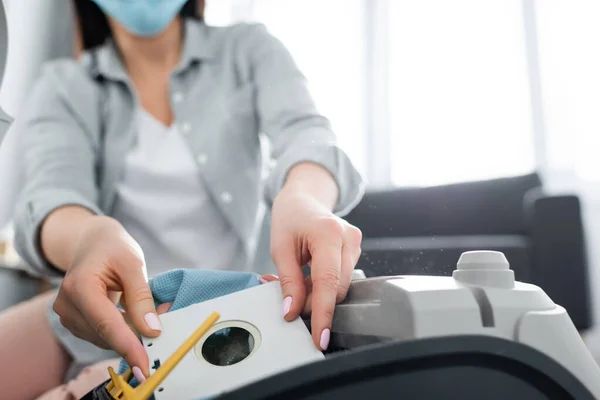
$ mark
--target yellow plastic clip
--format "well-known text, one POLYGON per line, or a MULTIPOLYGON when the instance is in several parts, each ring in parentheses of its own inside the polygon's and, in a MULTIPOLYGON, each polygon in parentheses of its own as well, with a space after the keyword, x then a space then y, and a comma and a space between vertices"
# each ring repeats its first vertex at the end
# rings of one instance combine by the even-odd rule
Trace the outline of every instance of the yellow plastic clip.
POLYGON ((158 368, 154 374, 136 388, 132 388, 128 383, 131 378, 132 373, 129 369, 122 375, 117 375, 111 367, 108 368, 111 380, 105 387, 113 399, 118 400, 147 400, 154 392, 162 382, 175 367, 183 358, 215 323, 221 317, 217 312, 213 312, 191 336, 158 368))
POLYGON ((123 392, 120 388, 122 386, 117 386, 116 383, 121 377, 124 382, 129 382, 133 374, 129 367, 122 375, 117 378, 118 376, 110 366, 108 369, 111 381, 109 381, 105 388, 112 397, 114 399, 120 399, 123 392))

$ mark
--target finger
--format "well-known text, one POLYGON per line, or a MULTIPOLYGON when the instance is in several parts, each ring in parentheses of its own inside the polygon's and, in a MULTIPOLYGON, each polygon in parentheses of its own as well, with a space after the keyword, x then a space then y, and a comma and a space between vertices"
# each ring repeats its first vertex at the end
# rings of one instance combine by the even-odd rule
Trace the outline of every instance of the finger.
POLYGON ((362 234, 359 229, 347 223, 344 230, 344 240, 342 250, 342 257, 340 281, 340 285, 338 289, 337 303, 342 302, 346 296, 352 279, 352 274, 360 256, 360 247, 362 239, 362 234))
POLYGON ((304 308, 301 314, 304 317, 308 317, 311 315, 312 309, 312 280, 310 276, 309 276, 305 278, 305 284, 307 295, 304 308))
POLYGON ((145 376, 149 376, 149 366, 147 354, 142 344, 126 323, 120 311, 111 300, 107 297, 106 290, 102 283, 97 281, 92 277, 87 277, 78 281, 78 285, 79 295, 73 296, 73 303, 85 318, 88 324, 97 334, 100 338, 104 341, 116 352, 127 361, 130 366, 136 366, 141 369, 145 376), (80 293, 85 293, 84 297, 80 293))
MULTIPOLYGON (((100 342, 96 343, 94 340, 90 340, 90 336, 88 334, 84 333, 78 329, 71 326, 69 330, 70 333, 77 338, 93 344, 97 347, 107 350, 109 349, 108 345, 104 342, 100 342)), ((64 321, 60 323, 65 327, 70 325, 68 322, 64 321)))
POLYGON ((91 343, 100 349, 109 350, 111 349, 109 345, 90 329, 89 328, 84 331, 80 331, 76 329, 72 331, 73 335, 81 339, 91 343))
POLYGON ((128 265, 120 269, 118 273, 123 290, 123 298, 127 308, 127 312, 136 330, 146 337, 157 337, 162 329, 155 307, 154 300, 143 269, 143 262, 135 257, 128 261, 128 265))
POLYGON ((363 238, 362 232, 360 229, 344 221, 346 223, 345 236, 345 243, 348 243, 353 250, 353 269, 355 268, 360 258, 361 254, 362 236, 363 238))
POLYGON ((325 351, 329 345, 330 329, 341 280, 343 234, 341 224, 336 220, 331 220, 319 229, 319 233, 310 244, 311 261, 312 297, 312 313, 311 320, 312 334, 315 345, 325 351))
POLYGON ((264 275, 262 275, 259 280, 260 280, 260 283, 263 284, 271 282, 278 281, 279 279, 276 275, 268 274, 264 275))
POLYGON ((339 286, 337 291, 336 300, 336 304, 342 302, 346 296, 349 288, 352 276, 352 272, 355 264, 353 260, 354 258, 354 252, 346 246, 344 245, 342 249, 341 258, 341 265, 339 286))
POLYGON ((105 349, 109 349, 108 344, 99 337, 89 326, 81 314, 73 307, 71 309, 71 313, 59 317, 59 321, 62 326, 66 328, 76 337, 91 343, 100 348, 105 349))
POLYGON ((167 313, 170 309, 172 305, 172 303, 162 303, 164 304, 160 304, 157 308, 157 312, 159 315, 167 313))
MULTIPOLYGON (((133 323, 127 312, 123 310, 120 310, 123 317, 130 328, 134 333, 139 334, 133 325, 133 323)), ((172 306, 172 303, 164 303, 162 304, 161 304, 157 307, 157 311, 158 315, 164 314, 168 312, 172 306)))
MULTIPOLYGON (((360 243, 362 239, 362 235, 359 230, 357 236, 355 233, 354 246, 348 245, 344 245, 344 249, 342 253, 342 269, 349 271, 350 277, 349 279, 351 284, 352 272, 356 266, 360 257, 361 253, 360 243)), ((307 296, 304 309, 302 313, 303 318, 311 315, 312 311, 312 281, 310 276, 305 279, 305 284, 307 292, 307 296)), ((341 296, 337 302, 339 303, 346 296, 341 296)), ((338 297, 340 297, 339 292, 338 293, 338 297)), ((347 296, 347 289, 346 294, 347 296)))
MULTIPOLYGON (((134 333, 139 334, 136 329, 129 315, 130 314, 125 311, 121 311, 123 317, 130 328, 134 333)), ((157 308, 157 314, 159 315, 164 314, 168 312, 172 306, 172 303, 162 303, 164 304, 160 304, 157 308)))
POLYGON ((122 292, 114 291, 109 291, 108 294, 108 298, 115 304, 119 304, 121 300, 122 292))
POLYGON ((62 285, 58 295, 53 305, 54 312, 59 316, 59 321, 61 325, 78 338, 92 343, 98 347, 105 349, 108 349, 108 344, 101 339, 89 326, 85 318, 73 304, 69 301, 69 297, 65 295, 69 290, 68 280, 66 285, 62 285))
POLYGON ((119 309, 119 311, 121 314, 124 320, 128 326, 136 336, 139 336, 139 334, 133 324, 129 315, 126 310, 123 310, 119 309))
POLYGON ((284 317, 287 321, 291 321, 297 318, 301 312, 304 306, 306 295, 304 284, 304 276, 301 267, 297 249, 292 238, 272 241, 272 257, 278 271, 279 277, 279 281, 281 286, 283 299, 283 313, 284 317))
POLYGON ((118 303, 122 308, 123 310, 127 311, 127 305, 125 297, 121 295, 119 299, 119 303, 118 303))
MULTIPOLYGON (((361 254, 360 244, 363 236, 357 228, 358 233, 354 233, 353 245, 344 245, 342 255, 342 269, 348 271, 349 271, 350 283, 352 278, 352 273, 357 264, 361 254)), ((305 284, 307 292, 307 296, 304 308, 302 312, 302 317, 307 317, 311 315, 312 311, 312 281, 310 276, 305 279, 305 284)), ((338 304, 342 299, 346 296, 341 296, 338 300, 338 304)), ((347 296, 347 289, 346 294, 347 296)))

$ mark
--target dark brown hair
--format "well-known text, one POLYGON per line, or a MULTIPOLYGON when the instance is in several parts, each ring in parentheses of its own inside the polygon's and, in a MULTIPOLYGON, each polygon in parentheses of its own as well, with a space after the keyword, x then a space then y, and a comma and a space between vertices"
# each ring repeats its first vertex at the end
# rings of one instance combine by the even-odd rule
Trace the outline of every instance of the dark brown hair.
MULTIPOLYGON (((102 10, 91 0, 74 0, 75 10, 81 36, 81 42, 84 50, 92 49, 105 43, 106 40, 112 37, 112 33, 106 16, 102 10)), ((204 0, 188 0, 182 8, 179 14, 182 17, 203 20, 204 10, 204 0)))

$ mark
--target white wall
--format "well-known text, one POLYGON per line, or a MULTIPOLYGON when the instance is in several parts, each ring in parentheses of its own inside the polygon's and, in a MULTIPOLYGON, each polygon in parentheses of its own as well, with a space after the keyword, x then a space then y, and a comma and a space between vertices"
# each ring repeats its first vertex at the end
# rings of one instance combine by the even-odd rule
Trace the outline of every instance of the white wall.
MULTIPOLYGON (((47 59, 70 55, 72 47, 72 19, 68 0, 3 0, 6 6, 9 34, 8 58, 5 75, 0 93, 0 103, 6 112, 16 118, 31 85, 37 74, 42 63, 47 59)), ((0 230, 10 222, 16 194, 20 186, 22 169, 18 166, 19 152, 17 148, 17 132, 11 128, 0 147, 0 230)))
POLYGON ((35 77, 42 62, 50 58, 70 55, 70 47, 73 40, 69 37, 72 21, 68 0, 4 0, 7 6, 7 12, 9 31, 9 55, 5 78, 0 93, 0 102, 7 112, 13 114, 17 112, 25 97, 27 89, 35 77))

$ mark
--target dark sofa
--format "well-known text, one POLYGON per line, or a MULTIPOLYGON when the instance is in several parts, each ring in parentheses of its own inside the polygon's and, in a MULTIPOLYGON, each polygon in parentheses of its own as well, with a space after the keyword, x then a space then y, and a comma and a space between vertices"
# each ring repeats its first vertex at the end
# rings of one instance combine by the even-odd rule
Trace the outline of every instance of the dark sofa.
POLYGON ((577 196, 548 196, 544 194, 541 181, 537 173, 525 176, 424 188, 406 188, 366 193, 364 199, 346 219, 363 231, 363 252, 357 268, 363 269, 368 277, 395 274, 409 274, 451 275, 461 252, 475 249, 504 251, 518 280, 541 286, 555 302, 566 308, 578 329, 584 331, 592 326, 587 266, 580 205, 577 196))

